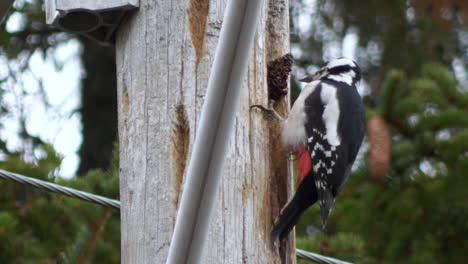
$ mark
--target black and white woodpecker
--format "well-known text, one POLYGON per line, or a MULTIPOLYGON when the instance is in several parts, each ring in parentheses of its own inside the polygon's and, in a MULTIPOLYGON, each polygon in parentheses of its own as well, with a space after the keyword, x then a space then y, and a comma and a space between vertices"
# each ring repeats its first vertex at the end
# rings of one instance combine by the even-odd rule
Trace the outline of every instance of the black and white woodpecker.
POLYGON ((361 98, 356 88, 361 78, 361 72, 359 67, 353 60, 345 58, 329 61, 326 66, 317 71, 314 75, 300 80, 308 83, 302 90, 294 104, 286 120, 274 111, 271 103, 268 109, 259 105, 251 106, 259 108, 279 119, 282 124, 282 141, 296 153, 298 163, 299 177, 297 190, 293 198, 285 205, 276 221, 271 234, 272 242, 286 237, 298 221, 303 212, 318 200, 320 206, 322 223, 325 226, 336 198, 343 188, 349 176, 365 133, 365 112, 361 98))

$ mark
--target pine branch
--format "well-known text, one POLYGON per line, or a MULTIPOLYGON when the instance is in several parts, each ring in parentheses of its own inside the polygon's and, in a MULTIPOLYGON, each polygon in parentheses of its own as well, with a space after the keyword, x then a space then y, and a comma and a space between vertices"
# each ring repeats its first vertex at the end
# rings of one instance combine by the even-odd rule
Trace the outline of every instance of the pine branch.
POLYGON ((83 264, 88 263, 97 242, 100 238, 101 234, 104 229, 105 224, 106 224, 109 217, 112 209, 108 207, 103 211, 99 220, 97 223, 90 223, 93 227, 94 231, 83 254, 80 257, 77 262, 77 264, 83 264))

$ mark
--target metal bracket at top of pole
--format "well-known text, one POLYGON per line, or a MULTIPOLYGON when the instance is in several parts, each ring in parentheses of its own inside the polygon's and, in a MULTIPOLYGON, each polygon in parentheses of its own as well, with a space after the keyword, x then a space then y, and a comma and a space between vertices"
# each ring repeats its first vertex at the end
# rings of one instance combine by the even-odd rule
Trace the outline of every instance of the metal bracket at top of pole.
POLYGON ((217 47, 204 104, 202 109, 200 125, 197 131, 192 154, 187 172, 187 179, 184 185, 180 206, 166 264, 199 263, 201 258, 216 194, 228 144, 227 140, 231 138, 235 115, 238 108, 239 92, 242 86, 246 71, 260 12, 264 2, 263 0, 230 0, 227 5, 221 30, 219 43, 217 47))

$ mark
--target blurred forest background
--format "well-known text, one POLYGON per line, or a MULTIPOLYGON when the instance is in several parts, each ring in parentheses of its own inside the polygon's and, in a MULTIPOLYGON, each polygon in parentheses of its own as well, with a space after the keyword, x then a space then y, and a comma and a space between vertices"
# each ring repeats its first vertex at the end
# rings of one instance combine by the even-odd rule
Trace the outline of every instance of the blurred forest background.
MULTIPOLYGON (((297 226, 297 247, 357 263, 468 263, 468 160, 468 1, 460 0, 351 0, 345 1, 291 0, 291 50, 296 62, 292 84, 292 100, 300 92, 299 84, 293 80, 312 73, 327 60, 343 56, 348 45, 353 45, 353 56, 363 70, 363 81, 361 89, 367 107, 368 135, 360 160, 343 194, 338 199, 326 230, 319 229, 318 206, 311 208, 297 226)), ((0 58, 16 66, 0 72, 0 120, 10 116, 12 109, 6 107, 7 83, 20 81, 15 77, 29 70, 28 61, 35 52, 53 60, 57 48, 74 39, 81 44, 80 57, 84 73, 81 79, 81 107, 75 110, 81 116, 83 141, 79 151, 80 163, 76 178, 63 179, 58 170, 62 157, 46 142, 26 129, 27 112, 17 120, 20 128, 18 135, 23 143, 20 149, 8 149, 8 138, 0 138, 0 168, 118 199, 118 161, 113 152, 117 132, 115 59, 113 46, 103 46, 82 37, 58 31, 44 24, 43 0, 17 1, 0 27, 0 58), (21 28, 13 32, 6 31, 6 24, 13 15, 21 17, 21 28)), ((116 211, 9 182, 0 180, 0 263, 120 263, 119 215, 116 211)), ((44 94, 44 108, 49 105, 44 94)), ((6 129, 0 122, 0 132, 6 129)), ((26 91, 15 96, 25 96, 26 91)))

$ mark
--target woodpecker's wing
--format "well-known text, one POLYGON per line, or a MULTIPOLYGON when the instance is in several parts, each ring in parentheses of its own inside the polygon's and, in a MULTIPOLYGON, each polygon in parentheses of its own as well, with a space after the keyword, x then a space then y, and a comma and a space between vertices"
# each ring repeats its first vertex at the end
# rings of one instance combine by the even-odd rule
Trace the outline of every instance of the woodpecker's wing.
POLYGON ((320 83, 307 99, 305 100, 304 105, 308 123, 305 124, 306 129, 308 149, 310 154, 313 166, 312 170, 320 204, 322 221, 323 225, 326 225, 327 220, 336 197, 349 174, 348 153, 349 155, 348 147, 339 130, 339 123, 343 115, 340 111, 340 104, 337 92, 339 88, 326 82, 320 81, 320 83))

